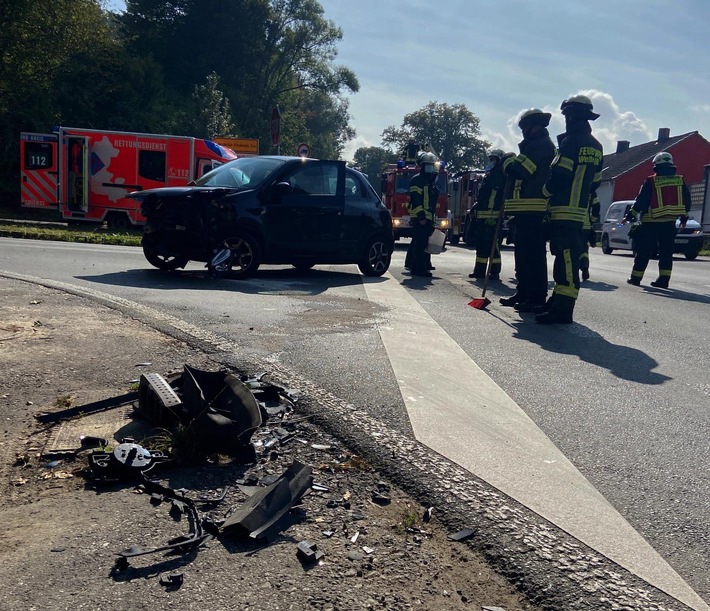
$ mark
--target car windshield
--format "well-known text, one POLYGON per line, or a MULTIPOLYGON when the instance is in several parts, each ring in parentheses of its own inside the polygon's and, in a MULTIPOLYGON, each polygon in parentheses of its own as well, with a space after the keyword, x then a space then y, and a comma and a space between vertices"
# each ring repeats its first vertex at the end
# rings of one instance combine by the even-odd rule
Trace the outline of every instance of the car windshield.
POLYGON ((254 188, 260 185, 279 168, 284 164, 284 160, 264 157, 244 157, 219 166, 198 179, 195 184, 199 186, 215 187, 254 188))

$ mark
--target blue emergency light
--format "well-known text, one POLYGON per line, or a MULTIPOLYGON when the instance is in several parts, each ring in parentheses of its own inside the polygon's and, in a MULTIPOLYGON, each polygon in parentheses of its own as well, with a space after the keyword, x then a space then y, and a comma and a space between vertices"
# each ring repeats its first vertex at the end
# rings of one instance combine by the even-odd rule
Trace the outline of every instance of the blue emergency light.
POLYGON ((401 159, 397 161, 397 169, 402 169, 405 167, 405 163, 404 160, 401 159))

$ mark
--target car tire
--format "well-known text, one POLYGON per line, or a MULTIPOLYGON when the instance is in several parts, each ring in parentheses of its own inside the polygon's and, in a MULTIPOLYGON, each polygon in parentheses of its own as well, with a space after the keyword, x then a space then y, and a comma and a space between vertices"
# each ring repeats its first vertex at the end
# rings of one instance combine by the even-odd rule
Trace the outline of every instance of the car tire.
POLYGON ((699 253, 699 249, 695 247, 690 247, 685 250, 683 254, 687 260, 694 260, 698 257, 699 253))
POLYGON ((453 234, 450 239, 450 243, 453 245, 458 245, 460 241, 460 235, 458 234, 453 234))
POLYGON ((607 234, 603 234, 601 240, 601 249, 604 255, 605 254, 612 254, 614 250, 610 247, 609 242, 609 238, 607 234))
POLYGON ((184 268, 190 260, 186 257, 180 256, 162 255, 148 245, 143 244, 143 252, 146 259, 153 267, 165 271, 173 271, 179 268, 184 268))
POLYGON ((297 263, 292 263, 293 266, 296 270, 301 271, 306 271, 311 269, 315 266, 314 265, 313 263, 303 262, 295 262, 297 263))
POLYGON ((224 244, 229 247, 232 253, 232 257, 229 263, 231 269, 226 275, 233 278, 245 278, 254 274, 260 266, 262 258, 262 248, 257 238, 253 234, 247 233, 242 233, 224 240, 224 244))
POLYGON ((363 275, 373 277, 381 276, 388 270, 391 260, 392 251, 390 241, 381 236, 377 236, 369 240, 358 265, 359 269, 363 275))

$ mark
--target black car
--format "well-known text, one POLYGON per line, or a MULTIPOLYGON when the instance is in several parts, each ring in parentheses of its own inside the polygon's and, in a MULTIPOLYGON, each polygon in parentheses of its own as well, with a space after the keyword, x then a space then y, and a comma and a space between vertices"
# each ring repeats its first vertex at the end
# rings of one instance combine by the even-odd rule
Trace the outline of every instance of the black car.
POLYGON ((360 271, 367 276, 382 276, 389 267, 394 244, 391 216, 364 175, 341 162, 279 156, 243 157, 223 165, 206 174, 190 186, 161 188, 135 192, 128 196, 141 201, 141 212, 147 218, 142 243, 146 260, 159 269, 172 270, 185 266, 190 260, 206 262, 212 270, 243 277, 253 274, 261 264, 289 264, 306 270, 316 264, 358 264, 360 271))

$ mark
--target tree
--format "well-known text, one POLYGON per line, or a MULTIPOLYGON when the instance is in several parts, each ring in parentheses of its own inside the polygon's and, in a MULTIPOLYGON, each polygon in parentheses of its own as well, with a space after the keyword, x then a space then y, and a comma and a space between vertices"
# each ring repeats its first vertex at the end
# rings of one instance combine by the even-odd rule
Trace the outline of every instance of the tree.
POLYGON ((354 162, 358 169, 368 176, 368 180, 380 196, 381 194, 381 175, 389 163, 395 163, 397 159, 397 154, 388 149, 374 146, 358 148, 354 154, 354 162))
POLYGON ((446 162, 449 169, 454 172, 485 164, 486 150, 491 144, 480 138, 480 119, 462 104, 452 105, 430 101, 425 107, 404 116, 401 127, 389 126, 382 133, 382 145, 394 147, 398 152, 403 151, 409 139, 413 139, 423 146, 430 145, 439 158, 446 162))
POLYGON ((217 136, 233 133, 235 128, 231 118, 231 112, 229 102, 219 88, 220 84, 220 77, 213 72, 207 77, 205 85, 196 86, 193 95, 193 99, 197 107, 197 116, 195 121, 194 136, 212 139, 217 136))

